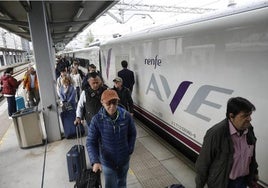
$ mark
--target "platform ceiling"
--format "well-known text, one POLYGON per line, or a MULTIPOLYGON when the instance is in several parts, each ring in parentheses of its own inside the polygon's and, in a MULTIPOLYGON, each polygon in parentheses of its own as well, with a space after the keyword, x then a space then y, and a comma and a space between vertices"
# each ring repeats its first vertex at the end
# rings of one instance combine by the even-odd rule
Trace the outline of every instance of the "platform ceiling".
MULTIPOLYGON (((97 1, 44 1, 46 10, 47 20, 51 30, 51 34, 54 45, 55 44, 63 42, 63 43, 67 44, 77 35, 83 31, 86 27, 90 25, 94 22, 103 14, 107 11, 114 5, 119 1, 105 1, 99 0, 97 1)), ((0 1, 0 27, 5 29, 26 39, 31 40, 30 32, 28 23, 27 12, 31 11, 31 1, 0 1)))

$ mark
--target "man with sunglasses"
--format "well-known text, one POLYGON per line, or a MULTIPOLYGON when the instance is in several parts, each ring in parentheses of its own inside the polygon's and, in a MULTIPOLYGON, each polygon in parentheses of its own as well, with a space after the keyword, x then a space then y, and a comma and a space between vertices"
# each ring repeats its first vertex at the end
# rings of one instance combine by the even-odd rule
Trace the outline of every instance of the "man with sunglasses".
POLYGON ((118 106, 119 97, 115 91, 110 89, 103 92, 101 98, 102 107, 96 115, 92 119, 89 128, 86 143, 88 153, 94 172, 97 172, 98 170, 103 171, 105 180, 105 188, 121 188, 126 187, 127 174, 129 167, 130 155, 133 153, 135 144, 136 136, 136 130, 133 119, 129 112, 122 108, 118 106))

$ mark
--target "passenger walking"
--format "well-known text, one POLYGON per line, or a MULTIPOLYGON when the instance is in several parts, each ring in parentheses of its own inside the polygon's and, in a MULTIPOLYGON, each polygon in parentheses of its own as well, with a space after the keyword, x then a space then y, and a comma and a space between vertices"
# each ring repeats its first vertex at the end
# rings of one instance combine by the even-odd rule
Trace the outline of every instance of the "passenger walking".
POLYGON ((196 163, 196 188, 203 188, 207 184, 209 188, 245 188, 248 186, 251 188, 255 187, 258 179, 258 165, 256 161, 255 151, 256 143, 256 138, 254 134, 253 128, 250 122, 252 113, 255 109, 254 105, 246 99, 241 97, 236 97, 228 99, 227 107, 226 118, 209 129, 206 133, 201 151, 196 163))
POLYGON ((105 188, 126 188, 127 174, 129 167, 129 161, 134 149, 136 137, 136 130, 132 116, 124 109, 118 106, 119 97, 114 90, 105 90, 102 95, 101 98, 102 107, 99 111, 93 118, 90 124, 87 137, 86 144, 87 149, 90 160, 93 167, 93 171, 96 172, 99 170, 104 173, 105 184, 105 188))
MULTIPOLYGON (((60 95, 62 110, 61 114, 60 114, 64 130, 65 139, 66 138, 74 138, 76 135, 76 129, 74 123, 76 116, 76 91, 72 84, 71 83, 71 79, 68 77, 63 77, 62 82, 62 84, 59 91, 60 95)), ((81 127, 81 132, 82 136, 84 133, 84 129, 82 125, 81 127)))
POLYGON ((40 101, 39 86, 37 75, 35 69, 32 67, 31 66, 25 75, 24 74, 23 83, 23 89, 27 90, 26 91, 27 97, 29 101, 29 105, 27 106, 31 107, 34 106, 38 106, 38 105, 40 101))
POLYGON ((120 99, 119 101, 119 105, 122 105, 126 110, 130 112, 133 117, 133 101, 131 95, 129 88, 128 90, 124 85, 123 87, 123 82, 121 78, 120 77, 116 77, 113 81, 114 82, 114 86, 113 88, 117 93, 120 99))
POLYGON ((131 95, 132 94, 134 83, 135 85, 134 75, 133 71, 132 71, 127 68, 128 66, 128 62, 125 60, 124 59, 121 63, 121 64, 123 68, 123 69, 118 72, 118 76, 122 78, 123 82, 123 85, 130 90, 131 95))
POLYGON ((91 73, 95 72, 101 79, 101 80, 103 84, 103 80, 99 71, 97 71, 96 66, 94 64, 90 64, 88 67, 88 72, 86 76, 84 78, 82 82, 82 90, 84 90, 89 87, 88 80, 89 77, 91 73))
POLYGON ((89 87, 82 91, 80 98, 77 105, 76 115, 76 119, 75 124, 80 124, 84 116, 87 122, 87 125, 90 125, 90 122, 93 116, 98 112, 102 105, 100 100, 102 95, 103 91, 107 89, 107 88, 103 86, 102 82, 99 76, 96 72, 89 73, 88 80, 89 87))
POLYGON ((65 60, 67 59, 60 57, 62 56, 59 56, 56 61, 56 69, 55 67, 56 75, 56 80, 60 75, 60 74, 64 69, 67 73, 69 68, 69 62, 65 60))
POLYGON ((62 85, 61 85, 59 90, 60 98, 62 104, 66 102, 71 104, 72 108, 75 112, 76 106, 76 92, 74 87, 71 83, 71 79, 68 77, 63 77, 62 81, 62 85))
POLYGON ((0 81, 3 88, 2 91, 3 96, 7 98, 8 110, 9 119, 12 119, 11 115, 17 111, 16 106, 16 102, 15 98, 16 92, 18 88, 22 81, 22 80, 17 81, 12 75, 14 70, 11 66, 9 69, 8 67, 4 73, 5 74, 1 77, 1 81, 0 81))
POLYGON ((81 69, 79 69, 79 62, 77 60, 73 60, 72 66, 73 65, 72 67, 77 70, 82 80, 84 79, 85 75, 81 69))
MULTIPOLYGON (((62 85, 62 80, 65 76, 66 77, 70 78, 71 81, 70 75, 68 73, 66 70, 67 69, 61 69, 60 72, 60 76, 57 78, 56 83, 56 88, 58 96, 59 97, 60 97, 60 93, 59 92, 60 88, 62 85)), ((72 80, 71 83, 72 85, 72 80)))
POLYGON ((78 74, 78 69, 77 69, 73 67, 71 70, 71 72, 70 76, 73 82, 73 85, 76 91, 76 99, 78 100, 76 100, 78 103, 80 96, 82 83, 82 79, 79 73, 78 74))

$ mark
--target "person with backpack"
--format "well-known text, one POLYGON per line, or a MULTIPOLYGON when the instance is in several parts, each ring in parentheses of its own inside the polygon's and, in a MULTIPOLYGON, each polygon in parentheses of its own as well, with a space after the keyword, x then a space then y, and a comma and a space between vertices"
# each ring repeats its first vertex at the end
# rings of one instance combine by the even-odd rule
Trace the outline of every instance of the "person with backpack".
POLYGON ((112 81, 114 82, 114 86, 113 88, 117 93, 120 99, 119 104, 120 105, 122 106, 131 113, 132 117, 134 113, 133 106, 133 100, 131 96, 130 90, 124 86, 123 87, 123 82, 122 78, 118 77, 117 77, 112 81))

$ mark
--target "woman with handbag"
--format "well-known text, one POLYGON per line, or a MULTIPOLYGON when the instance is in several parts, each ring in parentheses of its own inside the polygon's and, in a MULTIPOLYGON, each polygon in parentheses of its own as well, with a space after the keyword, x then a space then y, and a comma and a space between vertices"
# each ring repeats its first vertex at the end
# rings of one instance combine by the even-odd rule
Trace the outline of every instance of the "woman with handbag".
MULTIPOLYGON (((68 138, 74 138, 76 135, 76 129, 74 123, 76 116, 76 91, 74 87, 71 83, 71 81, 70 77, 66 76, 62 78, 62 84, 59 90, 60 98, 62 107, 61 118, 63 124, 65 137, 68 138)), ((81 128, 81 133, 84 134, 84 129, 82 125, 81 128)))
POLYGON ((60 98, 63 110, 64 111, 69 111, 74 110, 75 112, 76 106, 76 92, 74 87, 71 83, 71 81, 70 77, 66 76, 62 78, 62 85, 61 85, 59 90, 60 98), (65 108, 66 107, 68 108, 65 108))

